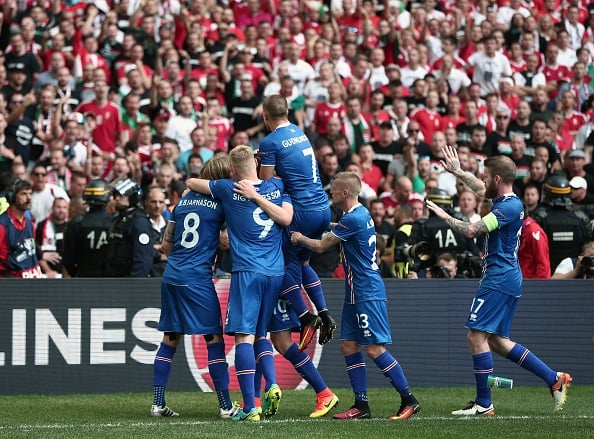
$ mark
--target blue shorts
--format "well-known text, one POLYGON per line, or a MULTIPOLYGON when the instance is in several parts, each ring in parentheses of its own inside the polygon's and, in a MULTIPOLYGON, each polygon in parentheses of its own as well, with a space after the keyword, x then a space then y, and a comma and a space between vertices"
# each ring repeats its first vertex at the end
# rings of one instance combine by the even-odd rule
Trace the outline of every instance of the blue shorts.
POLYGON ((175 285, 162 282, 161 287, 161 312, 158 329, 164 332, 173 332, 183 334, 223 334, 220 306, 216 291, 210 278, 207 283, 188 285, 175 285))
POLYGON ((285 330, 298 331, 300 327, 300 321, 297 314, 290 305, 290 302, 279 298, 274 309, 272 318, 268 327, 269 332, 279 332, 285 330))
POLYGON ((329 207, 323 210, 313 211, 307 211, 295 210, 292 223, 289 227, 285 229, 285 240, 284 251, 285 263, 287 270, 293 277, 298 284, 301 284, 301 262, 310 260, 312 251, 302 246, 295 246, 290 243, 290 231, 298 231, 309 238, 316 239, 320 239, 323 233, 328 230, 331 217, 331 212, 329 207))
POLYGON ((347 341, 355 341, 360 345, 383 344, 392 342, 387 310, 387 302, 383 300, 372 300, 351 304, 345 303, 342 310, 340 339, 347 341))
POLYGON ((267 276, 251 272, 242 271, 232 273, 229 292, 229 296, 225 326, 225 334, 232 335, 236 333, 243 334, 251 334, 257 336, 266 336, 269 325, 282 283, 283 276, 267 276))
POLYGON ((469 329, 495 334, 509 338, 510 336, 512 322, 518 301, 518 298, 509 295, 498 291, 490 290, 482 290, 477 293, 472 304, 468 319, 465 326, 469 329))

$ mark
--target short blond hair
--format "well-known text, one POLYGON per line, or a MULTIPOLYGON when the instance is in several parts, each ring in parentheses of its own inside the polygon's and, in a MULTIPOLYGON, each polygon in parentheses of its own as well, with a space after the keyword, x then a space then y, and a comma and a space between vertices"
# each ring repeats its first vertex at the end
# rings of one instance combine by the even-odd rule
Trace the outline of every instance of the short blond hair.
POLYGON ((350 172, 341 172, 336 175, 333 185, 338 185, 339 188, 343 189, 347 189, 349 192, 349 198, 357 198, 361 191, 361 181, 357 174, 350 172))
POLYGON ((246 145, 239 145, 233 148, 229 154, 229 158, 232 166, 240 170, 249 170, 251 166, 255 166, 254 153, 251 147, 246 145))

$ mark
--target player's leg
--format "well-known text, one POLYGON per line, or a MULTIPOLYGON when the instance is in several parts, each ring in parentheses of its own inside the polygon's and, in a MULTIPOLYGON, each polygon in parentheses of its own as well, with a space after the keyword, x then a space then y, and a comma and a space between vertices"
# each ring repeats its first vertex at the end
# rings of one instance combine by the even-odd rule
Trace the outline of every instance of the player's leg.
POLYGON ((164 332, 164 336, 155 356, 153 367, 153 402, 150 413, 151 415, 156 417, 179 416, 179 414, 168 408, 166 404, 165 396, 166 388, 171 372, 171 364, 183 330, 183 316, 179 311, 176 298, 180 293, 180 287, 173 285, 161 283, 161 313, 159 321, 158 329, 164 332))
POLYGON ((287 301, 279 299, 273 318, 269 327, 272 341, 276 350, 280 353, 292 364, 295 369, 312 387, 316 393, 316 407, 309 417, 315 418, 323 416, 329 412, 338 402, 338 398, 328 387, 307 352, 299 351, 297 344, 291 339, 291 329, 299 327, 299 320, 287 301))
POLYGON ((521 345, 510 340, 511 324, 518 300, 517 298, 512 298, 507 300, 508 304, 504 313, 505 317, 501 322, 497 332, 489 338, 489 344, 492 350, 542 379, 548 386, 554 399, 554 411, 558 411, 562 410, 567 398, 567 390, 571 383, 572 378, 567 372, 557 372, 552 369, 537 356, 528 349, 521 345))
POLYGON ((315 333, 322 323, 321 319, 317 316, 309 312, 302 295, 301 290, 301 284, 296 281, 293 274, 297 271, 301 280, 301 264, 295 259, 295 255, 292 255, 292 259, 286 259, 287 270, 283 278, 282 285, 279 296, 282 299, 290 302, 292 307, 299 316, 301 330, 298 348, 301 351, 307 347, 315 335, 315 333))
POLYGON ((256 364, 253 345, 262 303, 262 284, 260 276, 245 272, 237 272, 232 274, 229 294, 229 298, 225 331, 229 334, 235 334, 235 366, 244 406, 233 418, 234 421, 259 421, 260 417, 254 405, 254 379, 256 364), (242 292, 252 293, 248 296, 242 292))
POLYGON ((209 373, 213 382, 214 388, 216 393, 219 406, 219 416, 223 419, 230 419, 237 413, 238 407, 231 402, 229 390, 229 379, 228 364, 226 360, 225 350, 225 346, 222 334, 204 335, 207 346, 208 364, 209 373))
POLYGON ((359 320, 361 325, 368 331, 366 351, 369 356, 400 395, 401 403, 396 413, 388 418, 391 420, 404 420, 409 418, 420 410, 420 404, 414 396, 411 390, 401 365, 386 348, 385 345, 392 342, 390 325, 389 324, 386 301, 377 300, 363 302, 356 305, 357 313, 360 317, 359 320))
POLYGON ((170 376, 172 359, 174 355, 181 335, 173 332, 168 332, 164 334, 162 341, 154 359, 153 376, 153 403, 150 414, 155 417, 162 417, 179 416, 179 414, 168 408, 166 404, 165 395, 166 387, 170 376))
POLYGON ((352 407, 345 411, 334 415, 333 418, 342 420, 370 418, 371 414, 368 402, 367 385, 367 369, 363 354, 360 349, 359 341, 363 338, 357 320, 355 305, 349 304, 344 304, 341 319, 340 347, 343 354, 350 382, 354 395, 354 403, 352 407))
MULTIPOLYGON (((310 266, 309 262, 312 252, 306 248, 298 248, 298 258, 301 264, 302 284, 308 296, 315 306, 322 321, 319 340, 320 344, 326 344, 333 336, 336 326, 334 319, 330 316, 325 298, 321 281, 314 269, 310 266)), ((319 240, 328 229, 330 221, 330 208, 323 211, 302 212, 303 218, 299 216, 296 219, 297 225, 307 237, 319 240)))
POLYGON ((267 338, 263 337, 255 341, 254 350, 256 359, 257 367, 260 367, 265 380, 265 387, 264 398, 262 402, 262 413, 266 416, 273 416, 278 410, 282 394, 281 390, 277 383, 275 366, 274 361, 272 345, 267 338))
POLYGON ((495 412, 492 401, 492 394, 491 389, 488 385, 488 377, 493 374, 493 356, 489 346, 489 338, 491 334, 496 333, 500 325, 507 307, 512 296, 488 290, 479 290, 473 300, 466 326, 468 328, 467 341, 473 362, 473 369, 476 385, 476 397, 463 408, 452 412, 452 414, 465 416, 478 415, 493 416, 495 412))

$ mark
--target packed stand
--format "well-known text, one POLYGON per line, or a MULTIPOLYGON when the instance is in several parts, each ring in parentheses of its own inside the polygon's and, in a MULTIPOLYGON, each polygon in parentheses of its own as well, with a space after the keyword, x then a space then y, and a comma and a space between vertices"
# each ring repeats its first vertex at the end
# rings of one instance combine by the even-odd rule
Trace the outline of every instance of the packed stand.
MULTIPOLYGON (((379 267, 384 277, 479 277, 482 241, 461 236, 425 208, 425 197, 451 211, 459 218, 475 223, 490 207, 443 168, 443 147, 456 146, 462 168, 482 177, 485 158, 500 154, 508 155, 516 165, 515 193, 523 200, 526 214, 518 254, 525 278, 557 278, 571 271, 577 278, 593 275, 580 262, 591 253, 587 243, 594 239, 594 166, 591 161, 594 142, 594 7, 578 0, 494 1, 335 1, 249 0, 244 2, 114 1, 18 2, 4 1, 0 39, 0 173, 4 173, 0 193, 8 195, 0 205, 0 213, 15 204, 21 232, 28 229, 36 245, 23 249, 34 268, 30 277, 79 276, 78 261, 72 262, 72 240, 63 245, 67 223, 86 224, 83 218, 93 213, 97 234, 92 244, 95 251, 107 242, 112 219, 104 212, 143 217, 135 236, 149 246, 133 257, 133 267, 83 269, 86 273, 159 277, 167 260, 159 244, 171 210, 184 191, 186 178, 198 176, 204 163, 244 143, 257 150, 266 130, 262 117, 262 99, 278 93, 289 102, 289 120, 303 129, 313 143, 322 183, 329 189, 335 175, 343 169, 357 173, 363 182, 360 200, 369 208, 377 233, 379 267), (103 195, 114 191, 126 206, 103 195), (109 186, 93 185, 103 179, 109 186), (30 184, 15 184, 14 177, 30 184)), ((343 277, 338 248, 331 248, 310 261, 320 276, 343 277)), ((221 238, 216 275, 227 276, 230 270, 228 239, 221 238)), ((0 276, 18 275, 5 272, 10 248, 0 244, 0 276)), ((0 220, 0 242, 11 232, 0 220)), ((333 223, 343 214, 333 210, 333 223)))

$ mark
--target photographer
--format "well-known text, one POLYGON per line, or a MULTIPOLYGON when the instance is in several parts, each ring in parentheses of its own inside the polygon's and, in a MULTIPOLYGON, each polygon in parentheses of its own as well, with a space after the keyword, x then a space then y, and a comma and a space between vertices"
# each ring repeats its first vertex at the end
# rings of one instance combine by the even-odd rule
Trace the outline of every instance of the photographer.
POLYGON ((562 260, 556 268, 551 278, 552 279, 594 279, 594 241, 590 241, 583 245, 582 251, 577 258, 566 258, 562 260))
POLYGON ((438 257, 435 264, 431 268, 427 270, 427 278, 431 278, 435 279, 442 278, 448 278, 450 279, 457 278, 458 262, 457 258, 451 253, 445 252, 438 257))
MULTIPOLYGON (((432 266, 434 261, 443 253, 448 252, 456 256, 468 251, 476 256, 479 252, 478 248, 472 239, 466 237, 457 231, 453 230, 448 224, 432 212, 430 212, 429 217, 419 219, 413 223, 410 235, 409 244, 414 244, 425 240, 430 246, 434 256, 428 260, 428 264, 423 267, 428 267, 432 266)), ((452 205, 452 200, 445 190, 441 189, 431 189, 427 195, 427 199, 437 204, 452 215, 455 215, 452 205)))

